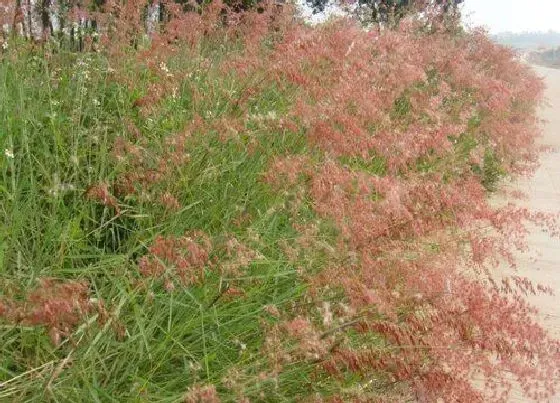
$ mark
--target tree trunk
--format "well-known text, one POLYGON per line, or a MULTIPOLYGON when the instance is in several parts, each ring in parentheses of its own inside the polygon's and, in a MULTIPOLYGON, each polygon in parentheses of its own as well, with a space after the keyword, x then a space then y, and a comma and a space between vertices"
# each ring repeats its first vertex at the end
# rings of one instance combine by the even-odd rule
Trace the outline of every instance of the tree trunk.
POLYGON ((23 16, 23 26, 24 34, 28 39, 32 39, 38 41, 43 39, 42 5, 39 0, 22 0, 21 4, 21 8, 23 16))
POLYGON ((146 20, 146 31, 148 35, 150 35, 156 32, 160 21, 161 5, 159 1, 155 0, 152 3, 148 4, 146 20))
POLYGON ((47 11, 50 24, 51 33, 56 34, 60 33, 62 24, 61 17, 62 19, 61 13, 60 0, 51 0, 47 11))

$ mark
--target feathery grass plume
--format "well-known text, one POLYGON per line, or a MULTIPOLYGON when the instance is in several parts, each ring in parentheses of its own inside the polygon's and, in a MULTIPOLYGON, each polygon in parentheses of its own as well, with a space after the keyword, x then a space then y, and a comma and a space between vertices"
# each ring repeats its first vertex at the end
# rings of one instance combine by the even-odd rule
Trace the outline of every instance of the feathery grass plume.
MULTIPOLYGON (((300 87, 291 117, 305 126, 310 145, 323 151, 325 160, 312 166, 290 163, 300 157, 291 156, 273 162, 266 179, 277 187, 287 179, 293 186, 299 174, 310 176, 307 191, 314 210, 321 218, 335 222, 349 260, 343 266, 333 261, 332 267, 310 279, 311 294, 318 304, 331 293, 323 290, 341 289, 354 314, 340 327, 323 329, 326 335, 335 332, 348 334, 330 346, 325 340, 324 356, 313 358, 328 372, 342 377, 346 370, 366 378, 382 371, 396 381, 412 384, 420 401, 433 401, 439 398, 481 401, 484 397, 470 383, 474 372, 482 370, 494 399, 506 399, 509 372, 532 381, 520 383, 530 397, 537 390, 553 393, 548 374, 558 370, 558 356, 547 362, 547 352, 558 352, 558 342, 548 337, 531 316, 535 313, 521 298, 529 287, 522 281, 513 280, 518 286, 512 294, 503 293, 493 281, 492 268, 504 259, 513 265, 513 250, 525 248, 526 223, 533 222, 554 233, 558 229, 557 218, 511 207, 493 208, 487 202, 487 191, 496 180, 486 155, 492 155, 505 174, 528 173, 534 166, 539 130, 533 109, 541 99, 542 83, 524 66, 515 62, 513 54, 493 44, 480 32, 452 36, 444 30, 425 32, 422 25, 407 20, 398 30, 385 32, 363 31, 343 19, 317 28, 298 27, 286 34, 275 50, 252 68, 267 70, 281 82, 289 80, 300 87), (354 342, 379 337, 381 346, 354 342), (467 272, 472 266, 483 279, 474 280, 467 272), (491 287, 484 285, 484 279, 490 280, 491 287), (478 313, 489 310, 483 319, 478 313)), ((296 323, 312 323, 313 313, 300 313, 296 323)))
POLYGON ((10 323, 32 326, 42 326, 46 328, 53 344, 59 345, 62 337, 69 337, 72 331, 86 319, 88 315, 92 315, 100 309, 102 309, 102 305, 93 302, 89 295, 91 290, 87 281, 61 281, 51 278, 39 278, 38 286, 24 295, 22 299, 7 299, 0 302, 0 316, 10 323))
POLYGON ((138 264, 139 271, 144 277, 164 278, 167 285, 179 281, 181 285, 188 286, 192 284, 200 284, 204 279, 204 270, 209 263, 209 254, 211 250, 211 242, 207 235, 201 232, 194 232, 193 234, 178 238, 170 237, 157 236, 148 249, 148 254, 142 257, 138 264))

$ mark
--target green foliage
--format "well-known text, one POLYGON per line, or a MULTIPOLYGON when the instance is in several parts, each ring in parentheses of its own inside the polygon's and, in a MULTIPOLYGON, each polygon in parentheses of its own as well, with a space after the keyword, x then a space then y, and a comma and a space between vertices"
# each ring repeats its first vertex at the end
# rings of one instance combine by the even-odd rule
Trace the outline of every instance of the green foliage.
POLYGON ((503 168, 499 160, 494 152, 489 148, 487 148, 484 155, 482 169, 482 178, 481 182, 488 192, 492 192, 497 190, 497 186, 499 182, 506 174, 506 172, 503 168))
POLYGON ((342 164, 348 166, 354 170, 358 171, 362 171, 374 175, 385 175, 387 168, 385 158, 373 156, 366 159, 358 157, 340 157, 339 159, 342 164))
MULTIPOLYGON (((258 350, 263 341, 262 322, 271 319, 262 309, 269 304, 281 307, 298 299, 304 289, 295 269, 277 247, 279 241, 296 236, 280 199, 261 178, 274 155, 300 152, 304 146, 301 137, 280 132, 270 133, 257 126, 250 128, 252 135, 223 141, 218 132, 196 133, 190 140, 190 163, 175 170, 173 183, 183 208, 175 212, 164 212, 161 207, 132 198, 121 200, 121 215, 115 216, 114 210, 85 198, 88 186, 98 182, 112 182, 122 174, 122 166, 112 153, 116 137, 129 136, 125 121, 134 121, 146 138, 155 157, 161 150, 163 139, 181 129, 194 113, 204 113, 210 105, 193 105, 190 85, 183 86, 176 99, 165 99, 156 116, 143 116, 130 106, 138 94, 111 79, 105 59, 100 55, 59 53, 47 61, 32 52, 19 54, 16 60, 0 60, 0 190, 0 240, 0 299, 7 296, 15 281, 23 291, 35 288, 37 277, 78 278, 90 280, 93 297, 101 299, 112 309, 108 323, 98 324, 95 315, 73 332, 69 342, 53 347, 45 328, 4 325, 0 328, 0 381, 7 382, 0 392, 0 400, 71 400, 84 401, 178 400, 194 382, 220 383, 229 371, 238 371, 251 379, 266 367, 258 350), (171 293, 167 292, 157 280, 142 289, 132 285, 137 277, 136 261, 157 234, 180 234, 197 229, 207 232, 216 239, 232 234, 264 256, 249 267, 245 275, 230 281, 209 272, 204 285, 171 293), (243 296, 236 299, 220 296, 227 286, 244 290, 243 296), (248 140, 257 141, 258 152, 250 152, 248 140), (17 377, 34 367, 34 377, 17 377), (236 223, 240 215, 249 217, 248 222, 236 223)), ((300 383, 295 374, 285 373, 287 389, 271 391, 268 384, 243 386, 250 397, 265 393, 273 400, 282 400, 297 393, 300 383)), ((282 113, 287 99, 272 87, 250 102, 253 111, 282 113)), ((215 88, 215 76, 199 76, 198 89, 215 88)), ((213 114, 223 114, 226 98, 215 99, 213 114)), ((139 75, 138 89, 149 84, 150 75, 139 75)))

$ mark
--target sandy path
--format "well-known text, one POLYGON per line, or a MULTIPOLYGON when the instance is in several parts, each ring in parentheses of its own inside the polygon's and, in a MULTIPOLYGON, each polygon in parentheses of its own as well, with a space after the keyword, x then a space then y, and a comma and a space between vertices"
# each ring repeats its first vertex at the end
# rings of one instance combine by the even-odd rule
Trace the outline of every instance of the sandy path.
MULTIPOLYGON (((527 194, 528 198, 515 204, 526 205, 533 210, 551 212, 560 212, 560 70, 541 67, 535 67, 536 72, 544 78, 547 86, 546 97, 549 105, 541 109, 540 116, 547 121, 544 132, 544 137, 539 141, 544 145, 552 146, 555 150, 541 155, 541 164, 534 176, 517 181, 512 187, 527 194)), ((530 251, 525 254, 521 253, 517 256, 518 268, 518 275, 527 277, 534 282, 551 286, 555 292, 556 296, 540 295, 529 297, 529 301, 539 309, 539 319, 543 326, 556 338, 560 338, 560 239, 553 238, 535 228, 530 234, 528 239, 530 251)), ((525 402, 530 401, 515 390, 510 402, 525 402)), ((560 403, 560 393, 548 401, 560 403)))
MULTIPOLYGON (((518 181, 515 187, 528 194, 528 199, 521 202, 534 210, 550 212, 560 212, 560 70, 540 67, 534 67, 538 74, 544 77, 547 85, 546 96, 550 105, 541 109, 540 116, 547 121, 541 143, 552 147, 556 150, 541 155, 541 165, 534 176, 518 181)), ((518 259, 519 274, 527 277, 538 283, 549 285, 554 289, 557 295, 553 296, 542 295, 533 297, 529 300, 539 308, 542 324, 556 337, 560 337, 560 239, 552 238, 539 230, 535 230, 530 234, 529 241, 530 254, 519 254, 518 259)))

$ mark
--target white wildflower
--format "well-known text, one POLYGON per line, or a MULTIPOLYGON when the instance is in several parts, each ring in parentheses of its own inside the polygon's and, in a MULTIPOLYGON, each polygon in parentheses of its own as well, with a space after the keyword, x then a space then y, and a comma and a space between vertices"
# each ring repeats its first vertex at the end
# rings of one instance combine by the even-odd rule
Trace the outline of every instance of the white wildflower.
POLYGON ((196 362, 192 362, 191 360, 188 364, 190 370, 196 372, 201 370, 202 369, 202 365, 200 363, 196 362))
POLYGON ((240 352, 242 352, 246 350, 247 349, 247 345, 239 340, 237 339, 233 341, 235 342, 234 343, 238 345, 240 349, 240 352))
POLYGON ((160 69, 165 73, 167 77, 173 77, 173 75, 169 70, 169 69, 165 63, 163 62, 161 62, 160 65, 160 69))
POLYGON ((71 192, 76 190, 76 188, 73 184, 67 183, 58 183, 60 182, 53 184, 53 187, 48 190, 49 195, 54 196, 52 197, 57 197, 61 194, 71 192))
POLYGON ((10 149, 6 148, 4 151, 5 156, 10 159, 14 159, 14 153, 12 149, 10 149))

